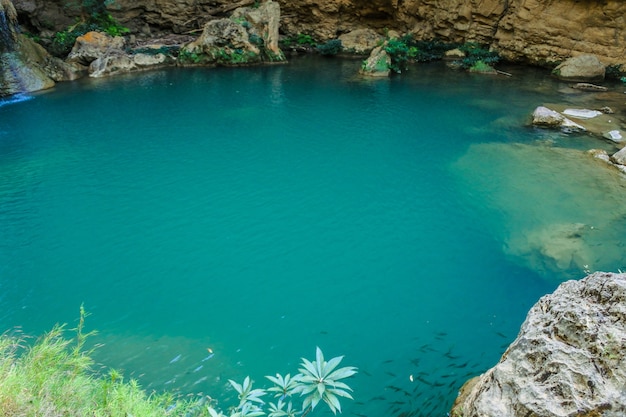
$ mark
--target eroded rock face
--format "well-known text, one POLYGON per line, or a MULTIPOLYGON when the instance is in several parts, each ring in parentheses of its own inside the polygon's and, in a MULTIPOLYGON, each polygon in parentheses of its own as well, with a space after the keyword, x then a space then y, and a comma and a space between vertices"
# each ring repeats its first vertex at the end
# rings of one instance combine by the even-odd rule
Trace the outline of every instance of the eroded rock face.
POLYGON ((204 27, 203 32, 197 40, 186 45, 179 55, 179 64, 184 65, 224 65, 229 66, 246 65, 264 62, 278 62, 286 60, 278 45, 278 23, 280 19, 280 7, 277 2, 269 1, 257 8, 240 8, 235 10, 231 17, 209 21, 204 27))
POLYGON ((358 29, 339 36, 344 50, 359 55, 365 55, 371 53, 372 50, 383 42, 384 37, 372 29, 358 29))
POLYGON ((0 0, 0 97, 23 92, 30 92, 50 88, 56 83, 49 77, 41 67, 41 62, 47 54, 44 49, 19 33, 17 22, 17 13, 10 0, 0 0))
MULTIPOLYGON (((293 36, 302 33, 313 35, 319 41, 328 40, 357 29, 370 28, 382 35, 386 29, 413 34, 419 39, 437 39, 449 42, 474 42, 488 44, 509 60, 542 65, 558 64, 569 57, 584 54, 594 54, 605 64, 626 64, 623 52, 626 48, 626 38, 623 34, 626 21, 626 2, 619 0, 592 1, 488 0, 467 2, 462 0, 342 0, 278 0, 282 10, 281 29, 286 35, 293 36)), ((234 3, 227 0, 116 0, 107 7, 113 16, 136 33, 155 34, 162 32, 184 33, 203 28, 207 21, 225 17, 237 7, 253 5, 254 0, 244 0, 234 3)), ((15 0, 16 7, 26 24, 39 29, 61 30, 73 22, 77 13, 76 8, 68 7, 64 0, 15 0)))
POLYGON ((473 381, 456 401, 450 416, 477 417, 517 417, 534 416, 551 417, 582 416, 623 417, 626 413, 626 274, 615 274, 598 272, 578 281, 569 281, 560 285, 554 293, 541 298, 529 312, 517 338, 509 347, 498 364, 473 381))

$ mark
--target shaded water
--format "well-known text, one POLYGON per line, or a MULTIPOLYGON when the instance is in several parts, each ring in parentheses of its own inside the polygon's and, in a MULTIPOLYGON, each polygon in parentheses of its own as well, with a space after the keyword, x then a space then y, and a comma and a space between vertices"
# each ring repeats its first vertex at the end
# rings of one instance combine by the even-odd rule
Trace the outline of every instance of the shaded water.
MULTIPOLYGON (((27 333, 40 333, 59 321, 74 324, 81 302, 92 313, 87 324, 101 333, 93 341, 105 344, 95 354, 99 361, 135 377, 147 388, 210 393, 226 406, 233 396, 225 381, 249 375, 262 386, 264 374, 295 372, 301 356, 313 359, 316 345, 329 357, 345 355, 344 365, 358 366, 360 373, 350 381, 356 401, 344 402, 344 414, 376 416, 414 412, 426 416, 445 416, 462 382, 494 365, 517 332, 529 307, 563 280, 584 274, 574 263, 563 272, 537 265, 533 257, 509 250, 511 233, 537 224, 532 207, 554 192, 553 183, 543 189, 539 181, 513 183, 525 198, 519 199, 502 180, 525 172, 537 162, 520 157, 511 165, 494 163, 498 153, 480 151, 485 146, 514 146, 550 141, 552 150, 566 144, 575 148, 610 146, 589 137, 572 137, 524 128, 526 116, 544 101, 581 99, 558 91, 559 84, 539 72, 513 68, 514 78, 474 76, 445 70, 441 65, 425 65, 390 80, 363 81, 355 78, 360 62, 306 58, 281 66, 264 68, 167 70, 110 79, 65 84, 34 99, 0 107, 0 328, 23 326, 27 333)), ((547 205, 538 217, 559 221, 563 207, 547 205)), ((626 264, 620 255, 602 261, 601 268, 616 270, 626 264)), ((564 179, 573 178, 577 161, 564 167, 564 179)), ((594 194, 593 207, 602 206, 602 197, 594 194)), ((562 222, 588 222, 564 216, 562 222)))

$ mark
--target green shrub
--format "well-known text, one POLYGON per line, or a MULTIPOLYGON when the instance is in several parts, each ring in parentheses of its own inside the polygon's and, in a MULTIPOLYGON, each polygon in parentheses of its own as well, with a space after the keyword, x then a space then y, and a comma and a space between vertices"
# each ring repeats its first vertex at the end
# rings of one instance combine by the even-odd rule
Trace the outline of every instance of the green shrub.
POLYGON ((330 56, 335 55, 342 51, 342 43, 340 39, 334 39, 322 44, 317 46, 316 50, 322 55, 330 56))
POLYGON ((475 65, 478 61, 482 61, 482 63, 492 66, 498 63, 500 59, 500 57, 498 53, 494 51, 489 51, 487 48, 476 43, 465 43, 458 48, 465 53, 466 57, 460 61, 460 67, 464 69, 469 69, 475 65))
POLYGON ((417 48, 408 44, 407 41, 410 41, 410 37, 405 37, 398 39, 394 38, 387 41, 385 48, 385 50, 391 59, 391 65, 389 66, 392 71, 399 73, 404 70, 406 70, 410 61, 414 60, 418 53, 417 48))
POLYGON ((311 35, 301 33, 296 36, 295 42, 299 45, 305 45, 313 47, 317 46, 315 41, 312 37, 311 35))
POLYGON ((81 316, 73 338, 65 338, 66 326, 56 326, 30 346, 24 337, 12 336, 6 333, 0 336, 0 414, 4 416, 83 416, 202 417, 249 417, 265 415, 275 417, 299 415, 303 417, 313 411, 318 404, 326 404, 333 413, 341 410, 340 398, 351 398, 351 388, 342 381, 356 374, 356 367, 338 367, 343 357, 337 357, 326 361, 321 350, 316 348, 316 360, 312 361, 302 358, 298 375, 286 375, 266 376, 273 386, 266 389, 253 389, 251 379, 247 376, 241 384, 229 379, 230 384, 238 393, 239 403, 229 409, 229 415, 217 410, 217 404, 208 395, 203 395, 197 400, 187 400, 169 393, 159 395, 146 393, 135 380, 124 381, 122 374, 112 369, 105 374, 97 374, 91 369, 94 363, 90 356, 93 350, 85 350, 85 341, 93 332, 83 333, 85 313, 81 306, 81 316), (267 403, 260 398, 272 394, 277 401, 267 403), (301 405, 301 411, 296 411, 294 404, 297 400, 301 405))
POLYGON ((79 22, 66 30, 55 33, 52 39, 51 45, 49 49, 51 54, 58 57, 64 57, 68 55, 74 45, 76 38, 83 35, 88 32, 93 31, 97 31, 106 33, 111 36, 120 36, 129 33, 129 29, 121 25, 109 14, 105 13, 97 13, 89 15, 88 20, 83 22, 79 22))

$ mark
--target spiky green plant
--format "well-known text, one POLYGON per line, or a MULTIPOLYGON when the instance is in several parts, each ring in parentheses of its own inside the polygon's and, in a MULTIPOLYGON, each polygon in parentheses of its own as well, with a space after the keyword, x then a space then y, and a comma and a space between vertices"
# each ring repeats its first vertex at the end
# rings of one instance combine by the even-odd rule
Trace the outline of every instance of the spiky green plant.
POLYGON ((348 391, 353 391, 348 385, 340 381, 357 373, 356 368, 350 366, 336 369, 339 364, 342 360, 343 356, 336 357, 326 362, 321 350, 318 346, 316 349, 316 360, 312 362, 302 357, 302 368, 299 369, 301 375, 298 379, 298 385, 293 391, 294 394, 298 393, 305 397, 303 401, 303 417, 314 409, 320 401, 324 401, 335 415, 337 411, 341 412, 341 405, 338 397, 353 399, 351 395, 348 391))

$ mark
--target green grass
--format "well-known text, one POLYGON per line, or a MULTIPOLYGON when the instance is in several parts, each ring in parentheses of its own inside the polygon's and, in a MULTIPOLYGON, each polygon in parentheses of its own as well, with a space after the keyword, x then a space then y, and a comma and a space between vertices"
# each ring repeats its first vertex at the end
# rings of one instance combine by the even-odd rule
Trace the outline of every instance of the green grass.
POLYGON ((141 388, 136 380, 125 381, 118 372, 111 370, 108 375, 96 374, 92 369, 94 363, 90 356, 91 351, 84 351, 83 345, 86 335, 82 333, 82 320, 74 338, 67 338, 65 326, 56 326, 49 332, 32 343, 20 335, 11 335, 6 333, 0 336, 0 414, 4 417, 30 416, 45 417, 61 416, 68 417, 90 416, 99 417, 149 417, 186 415, 190 410, 195 417, 208 415, 206 408, 194 407, 195 403, 178 399, 169 394, 149 394, 141 388))

